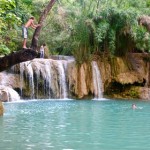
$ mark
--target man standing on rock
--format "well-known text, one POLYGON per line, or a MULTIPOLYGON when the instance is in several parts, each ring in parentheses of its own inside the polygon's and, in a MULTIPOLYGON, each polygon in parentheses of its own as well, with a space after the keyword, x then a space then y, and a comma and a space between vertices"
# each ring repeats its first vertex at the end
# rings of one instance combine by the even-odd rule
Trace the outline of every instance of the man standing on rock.
POLYGON ((31 27, 34 29, 35 29, 41 25, 39 24, 35 25, 34 22, 34 17, 30 17, 30 18, 24 26, 22 26, 22 34, 24 39, 23 42, 23 49, 27 49, 26 45, 28 34, 28 28, 31 27))

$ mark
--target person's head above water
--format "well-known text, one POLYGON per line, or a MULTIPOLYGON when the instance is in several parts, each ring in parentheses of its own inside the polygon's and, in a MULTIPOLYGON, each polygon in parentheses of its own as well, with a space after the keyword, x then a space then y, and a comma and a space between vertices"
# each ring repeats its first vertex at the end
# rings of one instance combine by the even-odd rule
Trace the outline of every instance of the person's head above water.
POLYGON ((132 109, 136 109, 137 108, 136 104, 133 103, 132 105, 132 109))

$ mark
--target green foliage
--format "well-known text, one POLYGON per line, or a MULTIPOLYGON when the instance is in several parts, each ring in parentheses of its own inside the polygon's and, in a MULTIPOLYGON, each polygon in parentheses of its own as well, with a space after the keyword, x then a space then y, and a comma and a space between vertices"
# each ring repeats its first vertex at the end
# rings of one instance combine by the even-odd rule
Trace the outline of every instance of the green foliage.
MULTIPOLYGON (((91 54, 96 52, 107 51, 113 55, 117 55, 121 56, 126 55, 127 52, 137 49, 144 51, 150 51, 150 36, 146 29, 138 25, 138 19, 142 14, 149 15, 150 13, 150 0, 143 1, 139 0, 99 0, 95 1, 91 0, 58 0, 54 6, 46 20, 44 21, 41 33, 40 34, 39 44, 40 46, 43 42, 47 44, 52 54, 70 55, 74 55, 78 63, 81 63, 85 61, 89 61, 91 58, 91 54)), ((0 38, 1 44, 6 46, 12 51, 18 49, 21 45, 21 24, 24 24, 31 15, 32 15, 38 18, 40 14, 46 5, 50 1, 44 0, 0 0, 0 38)), ((31 41, 32 36, 33 32, 29 30, 29 37, 28 41, 31 41)))
POLYGON ((72 0, 70 1, 66 0, 62 0, 54 8, 44 25, 43 32, 39 40, 48 42, 50 48, 54 54, 61 54, 74 55, 77 60, 77 62, 81 63, 88 60, 92 57, 90 55, 98 51, 105 51, 109 52, 114 55, 124 56, 128 51, 134 51, 134 49, 142 49, 144 51, 149 49, 149 41, 146 41, 145 36, 148 35, 147 30, 142 36, 138 36, 141 34, 139 30, 138 19, 142 14, 149 14, 150 12, 148 8, 149 0, 143 2, 139 0, 135 1, 129 0, 101 0, 97 1, 89 0, 72 0))
POLYGON ((23 23, 27 21, 27 20, 31 14, 33 9, 32 0, 0 0, 0 37, 0 46, 5 50, 1 50, 1 54, 3 51, 6 55, 7 51, 8 53, 7 49, 8 47, 9 51, 15 51, 19 48, 21 44, 17 45, 22 41, 20 41, 21 35, 21 27, 23 23))
POLYGON ((97 42, 101 42, 100 43, 106 38, 108 31, 110 27, 110 24, 105 20, 102 21, 102 22, 98 24, 95 35, 97 42))
POLYGON ((7 54, 9 54, 10 53, 10 49, 7 47, 5 46, 7 45, 0 44, 0 55, 7 54))
POLYGON ((97 41, 101 43, 101 45, 106 45, 104 46, 103 47, 105 51, 106 47, 109 49, 112 54, 119 53, 115 51, 118 51, 125 50, 129 49, 129 43, 127 43, 128 38, 131 38, 131 33, 132 35, 131 29, 132 31, 132 26, 137 26, 138 11, 136 14, 136 11, 132 8, 126 9, 126 10, 122 8, 122 9, 111 7, 110 8, 103 10, 100 13, 101 18, 98 23, 98 26, 96 22, 96 34, 95 34, 97 41), (124 44, 125 42, 126 44, 126 45, 124 44))
POLYGON ((150 42, 149 38, 150 40, 150 35, 148 31, 147 33, 147 30, 141 26, 138 26, 138 27, 134 29, 133 27, 134 32, 133 33, 133 37, 135 40, 136 45, 137 49, 139 49, 143 51, 150 51, 150 42))
POLYGON ((134 89, 130 89, 129 93, 130 97, 135 98, 139 98, 139 94, 136 89, 132 88, 134 89))
POLYGON ((73 50, 72 52, 74 56, 75 57, 78 64, 80 64, 84 62, 84 61, 88 61, 90 57, 89 57, 91 53, 91 47, 89 39, 90 39, 90 35, 89 33, 90 31, 86 23, 86 18, 83 18, 79 20, 79 21, 74 28, 73 37, 72 46, 74 47, 72 48, 73 50))

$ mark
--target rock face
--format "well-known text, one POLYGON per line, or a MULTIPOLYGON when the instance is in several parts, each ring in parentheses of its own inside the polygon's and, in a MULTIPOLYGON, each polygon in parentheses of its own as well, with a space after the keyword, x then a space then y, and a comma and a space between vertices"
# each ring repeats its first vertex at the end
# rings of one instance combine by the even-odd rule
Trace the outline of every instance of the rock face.
POLYGON ((4 108, 2 102, 0 102, 0 116, 2 116, 4 112, 4 108))
MULTIPOLYGON (((125 58, 116 57, 112 58, 107 56, 103 54, 93 59, 93 61, 89 63, 84 63, 78 66, 73 58, 58 57, 54 57, 54 59, 33 59, 35 60, 25 62, 15 66, 6 72, 0 72, 0 84, 11 88, 18 92, 22 98, 33 99, 41 99, 45 98, 52 99, 78 98, 80 99, 85 98, 97 98, 99 99, 106 95, 115 98, 133 98, 150 99, 149 91, 150 81, 150 68, 149 63, 145 58, 149 57, 148 54, 143 54, 139 53, 133 54, 128 54, 125 58)), ((3 96, 7 95, 4 91, 3 96)))
POLYGON ((110 64, 110 66, 108 72, 103 73, 106 74, 110 73, 110 77, 108 78, 103 79, 104 83, 107 83, 106 87, 105 85, 105 90, 106 94, 112 96, 110 97, 119 98, 135 98, 150 99, 150 97, 148 97, 148 93, 146 95, 146 91, 148 92, 149 90, 150 83, 149 80, 150 76, 149 71, 149 62, 144 60, 150 56, 148 54, 134 53, 135 54, 131 53, 127 55, 126 58, 120 58, 116 57, 110 60, 112 61, 106 65, 110 64), (141 93, 141 90, 138 89, 141 87, 147 89, 144 94, 141 93))

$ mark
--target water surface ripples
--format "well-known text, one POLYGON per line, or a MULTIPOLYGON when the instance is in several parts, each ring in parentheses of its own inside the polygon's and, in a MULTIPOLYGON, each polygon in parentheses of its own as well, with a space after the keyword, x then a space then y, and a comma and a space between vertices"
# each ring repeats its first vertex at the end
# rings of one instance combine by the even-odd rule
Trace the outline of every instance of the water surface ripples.
POLYGON ((150 132, 149 127, 150 121, 149 117, 150 111, 150 102, 136 101, 138 109, 134 110, 131 109, 132 101, 113 100, 101 101, 83 100, 85 101, 66 100, 59 101, 40 100, 42 101, 33 101, 14 103, 4 103, 5 113, 3 117, 0 117, 0 149, 3 150, 121 150, 149 150, 150 145, 149 141, 150 137, 150 132))

